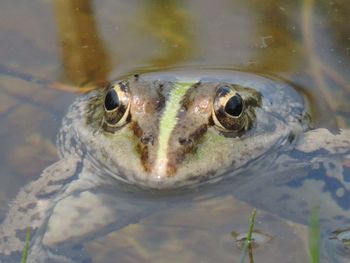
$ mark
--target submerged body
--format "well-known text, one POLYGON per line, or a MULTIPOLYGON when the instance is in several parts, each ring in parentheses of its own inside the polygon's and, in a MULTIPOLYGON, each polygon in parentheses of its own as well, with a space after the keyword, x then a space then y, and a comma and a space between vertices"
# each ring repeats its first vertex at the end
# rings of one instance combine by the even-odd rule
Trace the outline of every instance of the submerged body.
MULTIPOLYGON (((335 156, 343 161, 349 153, 348 131, 344 131, 337 135, 325 132, 316 133, 321 139, 317 141, 307 133, 309 119, 303 97, 290 86, 282 82, 246 73, 228 71, 223 73, 208 71, 189 73, 176 71, 132 76, 112 83, 107 87, 83 96, 72 105, 63 121, 58 141, 61 157, 59 162, 47 168, 39 179, 23 189, 12 204, 8 215, 0 227, 0 259, 6 258, 7 262, 15 262, 23 244, 23 231, 31 226, 33 235, 30 252, 29 262, 61 262, 61 255, 52 255, 52 250, 57 246, 80 242, 85 238, 98 234, 96 229, 103 229, 111 225, 116 229, 127 225, 135 214, 142 216, 167 205, 165 201, 155 202, 152 197, 156 193, 174 195, 179 188, 184 189, 183 203, 195 198, 192 190, 206 182, 215 182, 220 179, 227 180, 228 185, 221 185, 221 193, 239 195, 236 188, 251 189, 253 180, 262 182, 259 189, 255 183, 253 192, 264 194, 263 184, 272 180, 289 183, 295 179, 305 180, 307 174, 303 173, 291 179, 290 175, 281 178, 276 176, 285 172, 323 163, 323 157, 335 156), (73 214, 82 207, 90 213, 103 215, 103 220, 92 216, 89 220, 78 218, 79 227, 71 228, 78 223, 76 218, 64 223, 59 222, 66 210, 73 214), (320 150, 325 150, 328 154, 314 155, 320 150), (237 177, 243 180, 236 182, 228 179, 237 177), (261 172, 261 177, 254 179, 251 175, 258 176, 257 171, 261 172), (84 202, 97 205, 87 208, 84 202), (303 157, 294 156, 290 153, 297 153, 303 157), (105 208, 96 211, 95 206, 105 208), (120 210, 124 217, 120 219, 120 210), (69 235, 61 229, 66 229, 69 235)), ((276 195, 271 195, 271 207, 276 200, 276 195)), ((345 177, 337 180, 345 186, 345 177)), ((241 199, 252 199, 253 194, 241 199)))

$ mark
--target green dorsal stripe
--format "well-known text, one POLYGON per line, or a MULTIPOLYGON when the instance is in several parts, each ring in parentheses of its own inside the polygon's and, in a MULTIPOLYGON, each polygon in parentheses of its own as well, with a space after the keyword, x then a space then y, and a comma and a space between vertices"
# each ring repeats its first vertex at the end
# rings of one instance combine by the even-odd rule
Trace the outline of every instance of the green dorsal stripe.
POLYGON ((173 90, 171 90, 167 104, 160 121, 159 136, 159 144, 157 154, 157 159, 162 160, 166 159, 167 153, 168 144, 171 133, 175 126, 177 122, 177 118, 176 118, 181 106, 181 102, 188 89, 195 83, 193 82, 178 82, 174 84, 173 90))

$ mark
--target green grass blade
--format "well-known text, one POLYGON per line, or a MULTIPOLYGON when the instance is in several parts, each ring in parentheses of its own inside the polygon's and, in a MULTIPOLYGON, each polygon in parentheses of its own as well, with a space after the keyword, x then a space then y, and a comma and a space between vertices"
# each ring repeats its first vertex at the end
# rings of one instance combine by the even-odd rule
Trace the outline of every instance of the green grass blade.
POLYGON ((31 233, 30 232, 30 228, 28 227, 27 229, 25 243, 24 248, 22 252, 22 254, 21 263, 26 263, 27 261, 28 252, 29 248, 30 238, 31 233))
POLYGON ((310 259, 310 263, 319 263, 320 261, 320 232, 319 217, 319 213, 318 208, 314 208, 312 212, 310 219, 309 232, 309 247, 310 259))
POLYGON ((241 258, 240 263, 244 263, 247 254, 248 248, 252 241, 252 235, 254 227, 256 214, 256 209, 253 209, 252 213, 250 217, 249 224, 249 228, 246 239, 244 244, 242 257, 241 258))

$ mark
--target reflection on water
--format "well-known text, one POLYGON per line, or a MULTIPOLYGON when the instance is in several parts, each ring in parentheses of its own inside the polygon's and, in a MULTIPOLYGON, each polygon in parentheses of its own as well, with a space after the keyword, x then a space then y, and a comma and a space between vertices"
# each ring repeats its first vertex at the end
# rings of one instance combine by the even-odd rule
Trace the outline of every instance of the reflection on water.
MULTIPOLYGON (((78 85, 102 83, 107 80, 111 65, 107 50, 98 30, 91 1, 72 0, 74 1, 55 0, 54 4, 58 28, 59 46, 61 47, 63 67, 66 75, 73 84, 78 85)), ((140 28, 156 42, 152 57, 148 62, 147 68, 157 68, 168 67, 174 65, 180 61, 190 60, 193 49, 193 38, 191 35, 191 25, 189 15, 181 2, 176 0, 159 0, 161 1, 148 0, 142 5, 142 9, 139 15, 135 19, 139 24, 140 28)), ((118 67, 114 58, 114 67, 118 67)), ((114 46, 118 46, 118 41, 116 41, 114 46)))
POLYGON ((327 18, 323 21, 318 21, 317 25, 321 25, 330 31, 330 36, 333 40, 332 43, 334 46, 332 47, 337 49, 336 53, 340 54, 341 57, 345 56, 348 60, 350 56, 350 49, 349 45, 350 37, 350 29, 348 25, 350 13, 350 8, 349 4, 345 1, 340 0, 328 1, 323 0, 318 2, 315 1, 316 7, 315 7, 318 12, 323 14, 327 14, 327 18))
POLYGON ((293 9, 297 8, 297 4, 289 1, 283 1, 270 0, 266 1, 250 1, 246 3, 256 12, 256 16, 254 18, 255 25, 254 32, 254 39, 256 42, 256 48, 252 58, 252 63, 251 67, 266 72, 292 72, 301 68, 304 61, 301 51, 301 44, 298 38, 297 26, 296 22, 292 20, 295 11, 293 9))
MULTIPOLYGON (((309 60, 310 72, 318 89, 323 96, 328 106, 332 112, 336 112, 340 110, 341 106, 339 107, 337 104, 337 96, 340 100, 340 98, 345 95, 343 91, 349 90, 349 86, 344 78, 333 70, 332 66, 327 63, 319 54, 316 42, 316 35, 313 31, 313 19, 315 4, 313 0, 304 0, 303 12, 302 29, 305 45, 305 51, 308 55, 309 60), (343 86, 341 90, 334 88, 330 88, 333 81, 341 86, 343 86), (329 79, 325 78, 329 76, 329 79)), ((347 121, 342 115, 336 114, 335 119, 337 126, 341 128, 345 128, 348 126, 347 121)))
POLYGON ((75 85, 92 84, 100 83, 107 80, 111 65, 109 56, 98 31, 98 26, 94 14, 91 0, 54 0, 54 5, 58 29, 58 37, 62 60, 64 71, 69 80, 75 85))
POLYGON ((195 44, 192 35, 192 24, 189 12, 183 6, 186 2, 175 0, 147 0, 144 5, 145 7, 144 11, 143 24, 145 30, 151 34, 149 35, 157 41, 155 56, 149 60, 150 67, 156 67, 158 68, 171 66, 179 62, 190 60, 195 44))
MULTIPOLYGON (((176 66, 216 67, 237 68, 281 76, 297 84, 309 94, 315 127, 339 127, 348 128, 350 123, 350 31, 349 27, 350 7, 346 0, 324 1, 307 0, 301 1, 277 0, 258 1, 242 1, 224 0, 220 1, 200 0, 185 1, 167 0, 124 1, 102 0, 56 0, 52 3, 38 0, 19 4, 9 0, 0 2, 0 33, 2 40, 0 47, 1 64, 14 67, 50 82, 61 78, 60 67, 64 69, 64 78, 74 85, 96 84, 115 77, 110 75, 113 71, 128 73, 140 68, 144 70, 176 66), (55 24, 57 29, 57 39, 46 40, 50 33, 46 26, 49 22, 55 24), (47 58, 38 58, 39 54, 47 54, 47 58), (28 53, 31 60, 28 65, 28 53)), ((212 261, 227 262, 240 259, 240 253, 226 236, 234 229, 242 232, 246 231, 246 222, 252 208, 248 204, 218 199, 209 204, 200 202, 170 209, 163 207, 164 211, 149 215, 141 223, 130 217, 126 223, 136 223, 88 243, 88 252, 97 263, 117 258, 130 262, 134 261, 164 262, 164 257, 169 256, 168 261, 196 262, 201 255, 210 256, 212 261)), ((6 76, 0 76, 0 137, 1 143, 0 202, 0 220, 4 216, 8 201, 27 180, 27 176, 37 176, 45 166, 57 159, 53 146, 62 115, 74 96, 60 90, 54 90, 6 76)), ((307 248, 304 225, 295 224, 265 213, 260 220, 262 228, 276 235, 269 246, 271 252, 258 249, 258 262, 272 258, 268 253, 272 253, 276 262, 282 262, 284 255, 291 255, 291 262, 305 261, 307 248)), ((310 191, 321 192, 324 186, 314 178, 316 182, 303 185, 310 191)), ((286 217, 295 219, 282 208, 277 211, 286 217)), ((338 207, 333 207, 335 216, 344 217, 338 207)), ((260 202, 274 204, 275 200, 264 197, 260 202)), ((250 199, 259 199, 259 190, 250 199)), ((295 203, 294 207, 300 207, 305 203, 295 203)), ((344 168, 346 176, 350 173, 344 168)))

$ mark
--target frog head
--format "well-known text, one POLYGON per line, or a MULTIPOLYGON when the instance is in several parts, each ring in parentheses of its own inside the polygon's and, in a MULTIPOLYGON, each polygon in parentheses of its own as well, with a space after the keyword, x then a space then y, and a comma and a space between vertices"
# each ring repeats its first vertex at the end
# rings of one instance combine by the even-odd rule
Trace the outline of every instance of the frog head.
POLYGON ((88 156, 97 165, 118 179, 145 187, 158 188, 172 188, 206 181, 233 172, 259 157, 272 148, 284 144, 301 125, 304 112, 302 100, 291 87, 260 77, 251 78, 250 74, 236 73, 235 79, 197 76, 183 78, 174 75, 173 79, 166 77, 157 77, 150 74, 143 76, 137 75, 113 82, 106 87, 90 94, 75 104, 83 111, 82 118, 77 117, 77 121, 71 121, 71 130, 75 131, 75 137, 86 150, 88 156))

